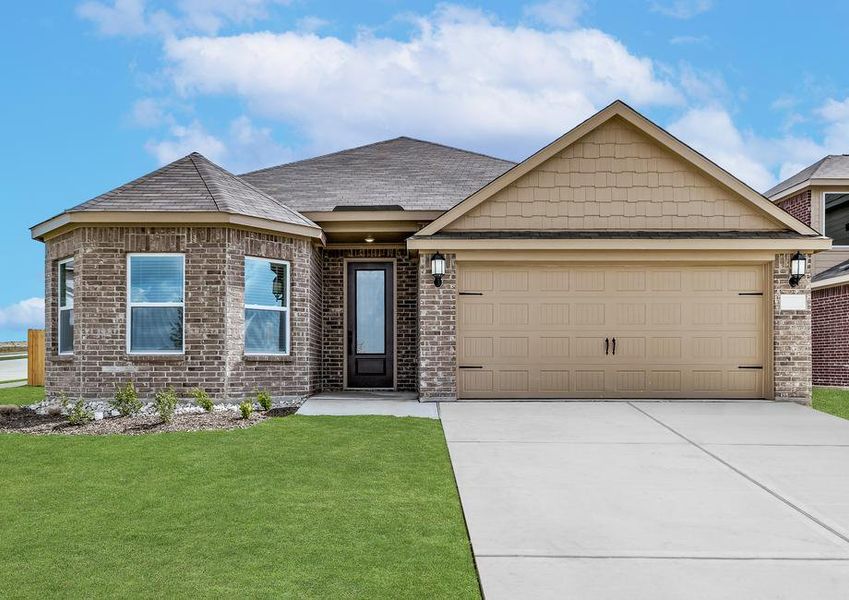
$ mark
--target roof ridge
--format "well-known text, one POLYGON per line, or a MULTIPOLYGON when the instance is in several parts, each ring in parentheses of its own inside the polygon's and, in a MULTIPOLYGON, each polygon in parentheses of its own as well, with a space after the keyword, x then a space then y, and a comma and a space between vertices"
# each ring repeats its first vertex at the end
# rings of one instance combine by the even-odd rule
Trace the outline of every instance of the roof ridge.
POLYGON ((379 141, 343 149, 286 163, 283 163, 239 174, 238 176, 252 175, 282 167, 294 165, 314 160, 328 157, 347 152, 384 144, 402 139, 405 136, 400 136, 393 138, 379 141))
MULTIPOLYGON (((400 136, 394 139, 405 139, 444 148, 451 150, 479 156, 485 158, 516 165, 517 163, 508 159, 501 158, 475 151, 461 148, 438 142, 434 142, 429 140, 425 140, 408 136, 400 136)), ((395 141, 393 140, 387 140, 390 141, 395 141)))
MULTIPOLYGON (((191 155, 196 155, 203 159, 205 167, 211 167, 216 169, 227 176, 235 180, 240 185, 244 186, 270 201, 290 214, 302 220, 309 226, 319 227, 318 225, 297 211, 286 205, 282 202, 233 173, 202 155, 195 152, 191 155)), ((214 202, 219 211, 223 212, 219 206, 205 178, 201 173, 201 177, 213 197, 214 202)), ((200 174, 200 170, 196 162, 192 159, 193 163, 200 174)), ((213 180, 211 183, 217 190, 219 187, 213 180)))
POLYGON ((194 157, 196 155, 207 161, 209 160, 201 154, 196 152, 192 152, 187 156, 192 163, 195 169, 208 192, 213 203, 215 207, 218 212, 222 212, 220 207, 216 199, 215 195, 210 188, 210 185, 202 173, 194 157))
POLYGON ((283 167, 291 166, 315 160, 326 158, 344 153, 403 140, 407 140, 430 145, 468 154, 474 155, 493 160, 515 165, 515 162, 510 160, 496 157, 479 152, 460 148, 437 142, 436 142, 403 135, 388 139, 343 149, 286 163, 271 166, 239 174, 238 177, 249 175, 253 175, 283 167))

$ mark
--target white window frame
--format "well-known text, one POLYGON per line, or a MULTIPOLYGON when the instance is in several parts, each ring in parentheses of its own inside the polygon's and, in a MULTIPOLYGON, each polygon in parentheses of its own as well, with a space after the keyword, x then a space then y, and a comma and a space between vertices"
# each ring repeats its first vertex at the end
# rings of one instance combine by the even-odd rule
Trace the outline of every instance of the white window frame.
POLYGON ((179 253, 128 253, 126 260, 126 351, 128 355, 156 356, 161 355, 185 355, 186 312, 185 303, 185 287, 186 279, 185 254, 179 253), (131 302, 131 258, 136 256, 147 257, 179 257, 182 262, 182 270, 183 274, 181 295, 182 303, 164 302, 131 302), (131 351, 131 338, 132 332, 131 321, 132 309, 134 308, 177 307, 182 308, 182 349, 178 351, 171 350, 163 351, 131 351))
MULTIPOLYGON (((243 328, 243 338, 244 352, 246 356, 290 356, 291 352, 291 313, 290 309, 291 301, 291 262, 286 260, 272 259, 266 257, 250 256, 245 255, 245 261, 249 259, 262 261, 274 264, 286 265, 286 307, 248 304, 245 300, 243 303, 245 312, 249 309, 254 310, 263 310, 281 312, 285 313, 286 333, 286 352, 251 352, 247 350, 246 338, 247 332, 246 319, 243 328)), ((245 278, 243 284, 245 299, 247 291, 245 278)))
MULTIPOLYGON (((821 229, 822 235, 825 235, 826 225, 826 194, 835 194, 842 195, 849 194, 849 191, 833 190, 826 190, 821 193, 821 223, 822 227, 821 229)), ((831 249, 849 249, 849 245, 833 245, 831 249)))
MULTIPOLYGON (((74 263, 74 257, 70 257, 57 262, 57 278, 56 282, 57 294, 57 351, 58 355, 66 356, 74 354, 72 342, 71 350, 67 351, 62 351, 61 317, 63 312, 71 311, 73 315, 74 304, 74 300, 72 296, 69 306, 62 306, 62 277, 61 273, 63 264, 74 263)), ((76 293, 76 271, 74 274, 74 289, 76 293)))

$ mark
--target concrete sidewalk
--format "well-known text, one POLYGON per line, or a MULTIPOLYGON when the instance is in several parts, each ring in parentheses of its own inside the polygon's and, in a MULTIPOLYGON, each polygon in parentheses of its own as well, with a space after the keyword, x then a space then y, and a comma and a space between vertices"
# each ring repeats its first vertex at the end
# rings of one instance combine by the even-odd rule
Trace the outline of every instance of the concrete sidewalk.
POLYGON ((339 392, 318 394, 308 398, 298 411, 299 415, 315 416, 319 415, 342 416, 365 415, 378 415, 404 417, 415 417, 439 419, 437 403, 419 403, 415 393, 395 392, 351 391, 339 392))
POLYGON ((688 402, 554 403, 443 403, 439 408, 486 598, 604 598, 689 599, 846 598, 849 587, 849 422, 794 404, 743 401, 719 403, 688 402))

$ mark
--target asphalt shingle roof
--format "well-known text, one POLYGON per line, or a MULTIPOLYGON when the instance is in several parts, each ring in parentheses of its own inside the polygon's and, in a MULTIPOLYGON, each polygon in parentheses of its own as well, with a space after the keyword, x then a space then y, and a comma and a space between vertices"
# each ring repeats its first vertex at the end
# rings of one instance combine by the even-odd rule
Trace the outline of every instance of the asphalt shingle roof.
POLYGON ((406 210, 447 210, 514 166, 513 162, 433 143, 404 137, 389 140, 309 159, 243 174, 241 178, 298 211, 329 211, 339 206, 368 207, 397 205, 406 210))
POLYGON ((849 259, 819 273, 812 278, 812 281, 816 282, 840 276, 849 275, 849 259))
POLYGON ((192 153, 159 169, 72 208, 68 212, 99 211, 126 211, 221 212, 263 218, 291 224, 318 227, 315 223, 258 189, 197 153, 192 153))
POLYGON ((797 173, 768 190, 764 195, 770 198, 777 195, 786 190, 812 179, 849 179, 849 155, 843 154, 839 155, 828 155, 806 168, 797 173))

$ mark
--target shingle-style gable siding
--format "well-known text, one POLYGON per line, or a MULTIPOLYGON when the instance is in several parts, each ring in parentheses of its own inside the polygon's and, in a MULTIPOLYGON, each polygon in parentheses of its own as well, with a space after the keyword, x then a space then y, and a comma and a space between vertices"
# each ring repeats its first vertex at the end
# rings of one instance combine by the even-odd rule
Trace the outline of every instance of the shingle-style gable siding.
POLYGON ((713 181, 686 162, 619 118, 614 118, 594 130, 446 227, 445 230, 528 230, 551 229, 594 230, 733 230, 761 231, 780 230, 785 228, 731 191, 713 181))

